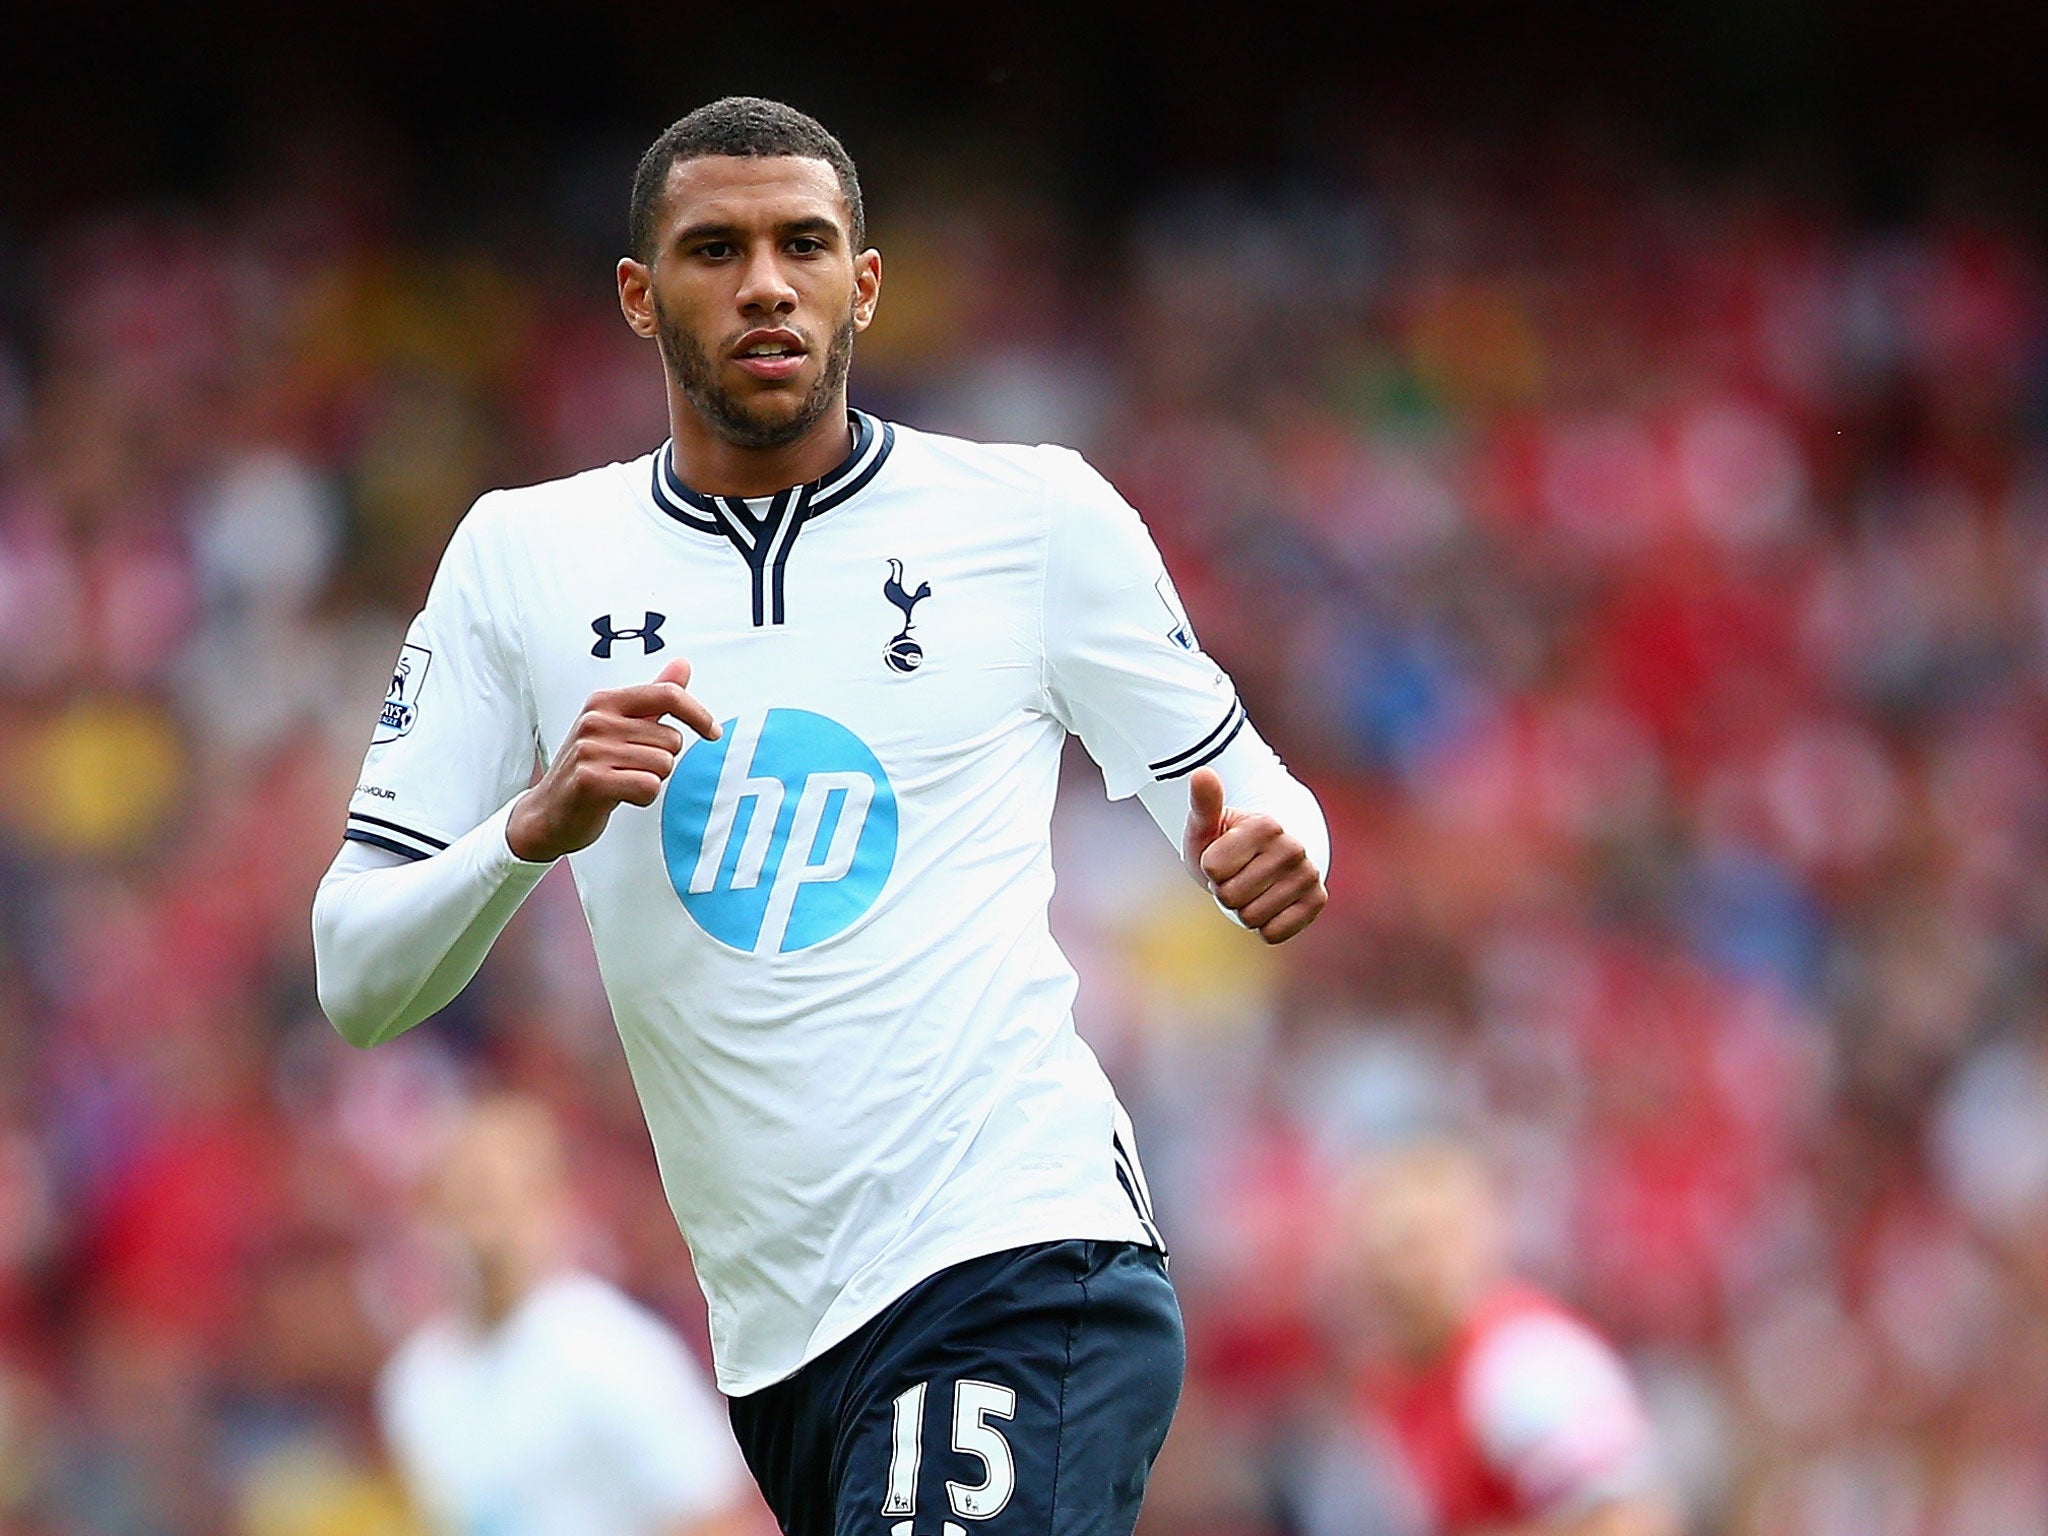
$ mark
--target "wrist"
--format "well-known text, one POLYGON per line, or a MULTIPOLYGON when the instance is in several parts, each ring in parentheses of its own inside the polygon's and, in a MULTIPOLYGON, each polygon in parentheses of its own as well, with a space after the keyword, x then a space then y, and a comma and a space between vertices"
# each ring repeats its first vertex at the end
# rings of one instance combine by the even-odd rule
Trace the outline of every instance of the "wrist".
POLYGON ((545 819, 532 803, 534 791, 529 789, 513 802, 505 827, 505 843, 515 858, 527 863, 551 863, 560 856, 560 851, 552 847, 546 833, 545 819))

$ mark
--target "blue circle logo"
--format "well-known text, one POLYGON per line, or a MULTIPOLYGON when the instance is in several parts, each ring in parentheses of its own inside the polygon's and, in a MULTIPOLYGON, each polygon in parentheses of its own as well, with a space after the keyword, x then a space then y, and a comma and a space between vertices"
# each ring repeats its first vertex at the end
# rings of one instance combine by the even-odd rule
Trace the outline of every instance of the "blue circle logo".
POLYGON ((842 933, 872 907, 893 868, 899 834, 896 798, 879 761, 859 738, 832 719, 806 711, 778 707, 761 717, 724 720, 718 742, 695 741, 681 754, 666 789, 662 815, 662 846, 669 878, 686 911, 709 936, 733 948, 759 954, 789 953, 842 933))

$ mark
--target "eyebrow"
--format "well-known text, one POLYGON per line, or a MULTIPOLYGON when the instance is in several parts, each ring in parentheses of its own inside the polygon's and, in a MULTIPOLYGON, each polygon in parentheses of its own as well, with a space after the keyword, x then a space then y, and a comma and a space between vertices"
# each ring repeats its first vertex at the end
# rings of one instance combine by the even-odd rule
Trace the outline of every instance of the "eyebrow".
MULTIPOLYGON (((679 246, 701 240, 722 239, 730 240, 747 233, 741 226, 725 222, 707 221, 687 226, 675 236, 674 243, 679 246)), ((842 235, 836 220, 815 215, 782 222, 774 226, 774 233, 784 237, 803 235, 842 235)))

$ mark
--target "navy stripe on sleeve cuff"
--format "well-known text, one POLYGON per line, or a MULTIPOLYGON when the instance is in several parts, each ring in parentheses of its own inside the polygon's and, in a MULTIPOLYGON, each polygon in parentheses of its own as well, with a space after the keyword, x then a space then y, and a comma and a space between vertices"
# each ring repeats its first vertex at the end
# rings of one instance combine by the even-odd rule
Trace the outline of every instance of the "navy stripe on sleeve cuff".
POLYGON ((1246 715, 1240 700, 1233 697, 1231 705, 1222 720, 1196 744, 1178 753, 1148 765, 1156 778, 1164 781, 1183 776, 1212 761, 1224 751, 1246 723, 1246 715))
POLYGON ((344 833, 344 840, 361 842, 401 856, 409 860, 417 861, 430 857, 427 853, 401 844, 395 840, 350 826, 344 833))
POLYGON ((347 836, 417 858, 429 857, 448 848, 448 843, 444 840, 381 817, 358 811, 351 811, 348 816, 347 836))

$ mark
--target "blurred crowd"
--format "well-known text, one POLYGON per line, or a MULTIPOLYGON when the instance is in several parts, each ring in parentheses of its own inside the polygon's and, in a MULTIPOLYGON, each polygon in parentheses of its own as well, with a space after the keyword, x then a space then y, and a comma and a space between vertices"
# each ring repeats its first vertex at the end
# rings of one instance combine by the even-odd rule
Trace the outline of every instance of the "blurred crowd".
MULTIPOLYGON (((1380 1346, 1345 1252, 1344 1169, 1371 1150, 1450 1131, 1483 1146, 1505 1178, 1520 1266, 1613 1337, 1639 1374, 1690 1529, 1700 1536, 2035 1536, 2048 1528, 2048 262, 2031 234, 1961 202, 1873 223, 1818 186, 1685 173, 1602 151, 1417 135, 1373 142, 1343 183, 1171 187, 1103 224, 966 174, 871 188, 885 297, 856 360, 855 403, 919 427, 1081 447, 1148 517, 1202 638, 1333 822, 1333 905, 1318 928, 1277 954, 1220 924, 1142 812, 1110 804, 1077 756, 1056 827, 1056 929, 1084 976, 1078 1018, 1132 1108, 1189 1321, 1192 1374, 1146 1513, 1150 1536, 1374 1536, 1403 1529, 1360 1384, 1380 1346)), ((617 317, 607 254, 623 241, 624 174, 587 195, 588 229, 434 227, 364 169, 256 181, 198 203, 119 206, 8 241, 0 287, 0 1534, 18 1536, 405 1536, 416 1529, 374 1433, 369 1384, 397 1338, 441 1303, 446 1263, 415 1195, 448 1117, 493 1085, 539 1091, 568 1127, 590 1262, 701 1340, 700 1310, 563 873, 544 881, 473 989, 435 1021, 369 1054, 341 1045, 313 1002, 307 914, 402 634, 453 523, 477 493, 647 451, 665 436, 657 362, 617 317)))

